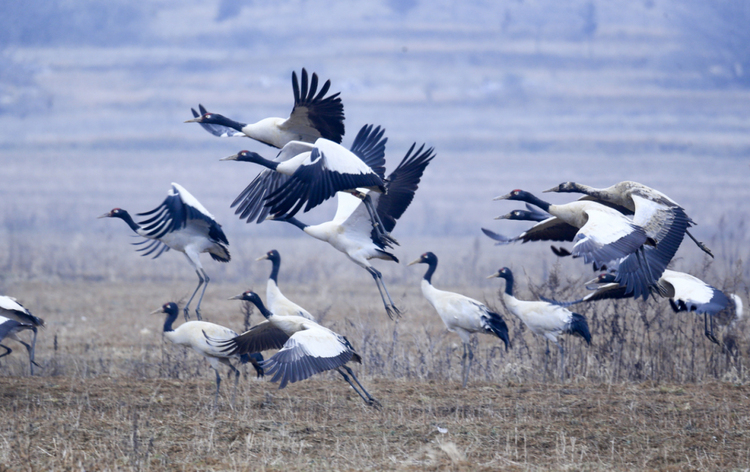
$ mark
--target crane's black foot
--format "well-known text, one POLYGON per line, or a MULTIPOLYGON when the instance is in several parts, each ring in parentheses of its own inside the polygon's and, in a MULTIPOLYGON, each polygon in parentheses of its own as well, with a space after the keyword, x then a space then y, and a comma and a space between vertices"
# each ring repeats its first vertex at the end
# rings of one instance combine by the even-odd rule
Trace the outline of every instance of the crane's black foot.
POLYGON ((381 242, 385 245, 395 245, 400 246, 400 243, 388 233, 381 233, 379 237, 381 242))
POLYGON ((388 315, 391 320, 395 319, 394 318, 394 317, 399 318, 402 316, 402 311, 399 309, 394 305, 388 305, 385 307, 388 315))
POLYGON ((696 242, 696 243, 701 250, 702 250, 711 257, 714 258, 714 256, 712 252, 703 242, 697 241, 696 242))
POLYGON ((382 405, 379 401, 372 397, 368 397, 367 402, 366 400, 367 405, 372 407, 376 409, 376 410, 380 410, 382 409, 382 405))
POLYGON ((202 316, 201 316, 199 308, 196 308, 195 311, 196 316, 197 320, 202 321, 202 316))
POLYGON ((720 346, 722 345, 721 343, 715 336, 712 332, 706 331, 705 332, 705 336, 712 342, 720 346))
POLYGON ((37 363, 35 362, 37 361, 31 360, 31 363, 36 366, 40 368, 44 368, 42 366, 37 363))
POLYGON ((188 321, 190 318, 189 314, 189 310, 187 306, 183 309, 183 310, 185 321, 188 321))

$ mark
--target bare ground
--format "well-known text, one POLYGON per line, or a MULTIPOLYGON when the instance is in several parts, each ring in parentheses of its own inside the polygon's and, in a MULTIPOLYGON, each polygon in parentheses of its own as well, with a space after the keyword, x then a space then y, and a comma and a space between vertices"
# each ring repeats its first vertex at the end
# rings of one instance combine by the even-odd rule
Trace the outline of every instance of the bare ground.
POLYGON ((4 422, 0 428, 0 461, 10 470, 54 469, 59 470, 135 469, 170 470, 349 470, 353 469, 452 470, 606 469, 625 470, 726 470, 747 468, 750 463, 750 387, 716 383, 700 385, 593 385, 589 383, 504 385, 473 382, 465 390, 456 382, 362 379, 384 406, 380 411, 368 407, 341 381, 325 374, 279 391, 270 383, 241 379, 236 407, 231 408, 229 382, 224 382, 217 411, 213 406, 213 383, 207 379, 156 379, 0 378, 4 422))

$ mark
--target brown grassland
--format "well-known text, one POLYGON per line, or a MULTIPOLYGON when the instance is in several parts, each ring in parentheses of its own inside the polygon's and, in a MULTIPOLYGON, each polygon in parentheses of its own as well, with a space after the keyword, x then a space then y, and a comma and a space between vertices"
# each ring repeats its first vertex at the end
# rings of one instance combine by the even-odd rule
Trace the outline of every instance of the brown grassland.
MULTIPOLYGON (((178 257, 175 272, 186 277, 168 281, 148 273, 144 281, 18 279, 10 284, 14 295, 47 319, 47 328, 40 332, 37 359, 42 368, 30 378, 23 347, 8 340, 15 353, 0 360, 0 405, 4 419, 0 424, 0 462, 5 470, 528 470, 548 469, 599 470, 742 470, 750 467, 750 390, 745 366, 748 355, 746 321, 716 326, 724 347, 711 344, 703 335, 703 320, 692 314, 673 315, 665 300, 605 302, 576 307, 588 318, 594 341, 589 348, 578 338, 566 338, 566 380, 560 383, 557 350, 553 348, 545 373, 545 345, 505 311, 496 295, 500 285, 483 280, 478 285, 450 275, 462 259, 482 275, 497 269, 461 253, 442 262, 433 282, 439 287, 466 293, 495 307, 508 322, 513 347, 506 353, 498 339, 478 335, 468 388, 460 389, 461 342, 448 331, 417 289, 424 268, 393 268, 390 290, 407 313, 396 323, 388 321, 370 278, 351 264, 316 274, 293 272, 291 258, 282 267, 282 291, 315 313, 323 324, 347 336, 363 357, 363 365, 352 366, 365 386, 382 404, 380 411, 366 406, 340 377, 329 372, 279 390, 276 384, 254 378, 253 368, 243 367, 236 403, 231 405, 232 382, 224 372, 218 408, 213 408, 214 377, 206 362, 191 351, 161 342, 162 317, 146 314, 170 299, 179 300, 193 283, 178 257), (324 284, 304 284, 305 280, 325 280, 324 284)), ((204 318, 241 330, 246 306, 225 299, 248 288, 244 283, 217 281, 210 286, 203 304, 204 318)), ((545 278, 519 276, 519 297, 528 299, 543 295, 567 299, 580 294, 580 279, 569 280, 558 262, 545 278)), ((747 298, 739 267, 722 267, 721 287, 747 298)), ((265 297, 263 281, 269 267, 260 264, 253 287, 265 297)), ((250 323, 258 323, 260 314, 250 311, 250 323)))

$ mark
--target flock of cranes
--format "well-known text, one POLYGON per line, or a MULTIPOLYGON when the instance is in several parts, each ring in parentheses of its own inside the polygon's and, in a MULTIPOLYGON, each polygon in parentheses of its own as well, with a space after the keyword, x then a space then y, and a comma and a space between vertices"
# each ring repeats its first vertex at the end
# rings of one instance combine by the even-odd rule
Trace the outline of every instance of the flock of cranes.
MULTIPOLYGON (((345 130, 343 106, 338 93, 329 95, 330 80, 319 89, 318 76, 302 70, 301 81, 292 73, 294 105, 289 118, 267 118, 249 125, 207 111, 201 104, 188 122, 199 123, 207 132, 220 137, 248 137, 279 150, 272 160, 246 149, 224 159, 258 164, 264 168, 231 203, 236 215, 248 222, 282 221, 293 225, 312 237, 330 244, 373 277, 387 315, 392 319, 401 315, 372 259, 400 262, 390 250, 399 242, 390 234, 412 201, 426 168, 435 157, 435 149, 414 143, 387 178, 385 172, 386 130, 374 125, 363 125, 348 149, 341 145, 345 130), (333 220, 311 225, 301 222, 295 215, 308 211, 336 195, 338 203, 333 220)), ((579 257, 603 273, 586 286, 596 291, 580 299, 567 302, 552 300, 524 301, 514 297, 513 274, 506 266, 489 276, 506 279, 502 299, 506 309, 539 336, 556 344, 560 352, 560 376, 564 379, 564 349, 558 338, 563 334, 577 335, 590 345, 591 334, 585 317, 566 308, 575 304, 611 298, 668 297, 674 311, 693 311, 706 315, 706 336, 718 343, 707 320, 733 303, 740 317, 743 305, 737 295, 728 296, 692 276, 666 269, 686 234, 708 255, 712 252, 687 231, 694 224, 683 208, 662 193, 634 182, 622 182, 606 189, 596 189, 567 181, 545 192, 578 192, 586 195, 578 201, 553 206, 524 190, 516 190, 495 199, 527 202, 527 210, 515 210, 501 218, 536 222, 526 231, 512 239, 483 228, 483 232, 503 245, 516 241, 572 241, 572 249, 552 247, 556 255, 579 257)), ((363 361, 347 338, 317 323, 309 312, 283 295, 278 285, 281 257, 276 249, 259 258, 273 263, 266 290, 267 307, 253 290, 231 298, 253 303, 266 319, 243 333, 202 320, 200 308, 210 280, 200 261, 200 253, 208 253, 217 262, 230 262, 229 241, 213 215, 187 189, 173 182, 164 201, 152 210, 138 214, 138 222, 126 211, 117 207, 99 218, 121 218, 142 240, 137 251, 155 259, 171 249, 182 252, 200 279, 183 309, 185 323, 173 328, 180 309, 170 301, 154 312, 166 314, 163 330, 165 340, 191 348, 207 359, 216 376, 216 402, 221 388, 220 364, 226 365, 235 377, 234 401, 239 372, 232 361, 253 364, 259 376, 268 375, 282 387, 328 370, 336 370, 369 406, 381 405, 362 385, 347 363, 363 361), (189 321, 189 306, 200 290, 194 311, 198 321, 189 321), (261 352, 279 350, 266 360, 261 352)), ((462 384, 466 388, 473 358, 471 335, 484 332, 502 340, 507 351, 512 346, 505 320, 480 301, 433 287, 432 280, 439 258, 428 251, 409 264, 427 264, 420 290, 450 331, 457 333, 463 343, 462 384)), ((36 332, 44 323, 10 297, 0 297, 0 341, 7 337, 22 342, 29 351, 30 368, 33 375, 36 332), (33 332, 33 342, 27 345, 16 334, 25 329, 33 332)))

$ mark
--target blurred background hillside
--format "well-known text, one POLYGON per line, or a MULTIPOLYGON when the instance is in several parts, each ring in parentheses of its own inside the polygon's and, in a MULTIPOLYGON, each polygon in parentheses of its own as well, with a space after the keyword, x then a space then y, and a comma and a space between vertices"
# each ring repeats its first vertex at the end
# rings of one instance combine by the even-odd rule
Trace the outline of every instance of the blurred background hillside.
MULTIPOLYGON (((750 159, 750 1, 557 1, 549 0, 465 1, 384 0, 373 2, 282 0, 274 2, 242 1, 7 1, 0 6, 0 280, 44 276, 114 278, 159 273, 193 278, 178 255, 162 256, 175 264, 165 266, 140 260, 125 243, 133 241, 124 225, 94 218, 116 206, 137 212, 155 208, 174 180, 189 189, 223 224, 237 262, 223 268, 225 277, 248 277, 244 257, 257 256, 283 241, 277 249, 302 252, 294 241, 309 241, 294 228, 277 223, 245 225, 228 205, 260 169, 255 165, 217 160, 246 148, 273 157, 275 150, 248 139, 217 139, 193 124, 182 124, 200 102, 210 110, 249 123, 270 116, 287 117, 292 105, 291 72, 305 68, 332 82, 332 92, 340 91, 345 108, 348 145, 361 125, 372 122, 386 127, 388 168, 392 170, 414 140, 436 147, 438 157, 427 170, 414 202, 393 233, 403 244, 396 254, 407 260, 444 243, 493 267, 524 251, 544 251, 544 260, 553 260, 547 248, 496 248, 479 232, 482 226, 510 235, 527 225, 492 221, 515 206, 490 199, 518 187, 535 193, 569 179, 602 188, 622 180, 635 180, 661 190, 683 205, 698 224, 693 234, 710 244, 726 267, 747 256, 750 159)), ((333 216, 331 203, 302 218, 314 223, 333 216)), ((313 247, 349 267, 343 256, 313 240, 313 247)), ((700 259, 700 251, 686 244, 677 256, 700 259)), ((559 203, 571 196, 550 196, 559 203)))

